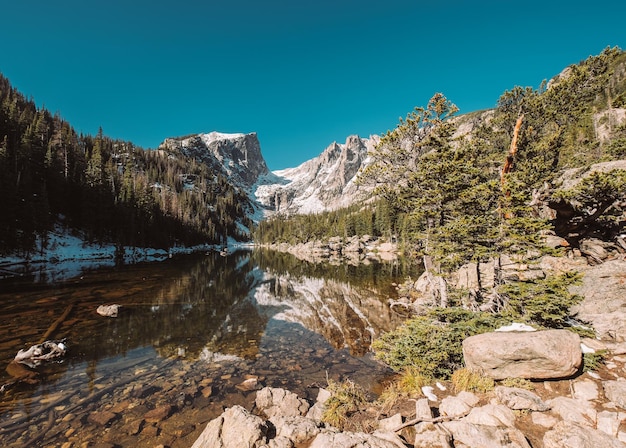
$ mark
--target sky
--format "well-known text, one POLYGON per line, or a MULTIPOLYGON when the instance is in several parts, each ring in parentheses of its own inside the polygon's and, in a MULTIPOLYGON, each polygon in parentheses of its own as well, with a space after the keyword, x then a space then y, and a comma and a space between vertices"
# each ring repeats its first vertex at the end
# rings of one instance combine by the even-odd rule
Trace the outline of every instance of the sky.
POLYGON ((326 0, 221 0, 109 0, 100 3, 82 0, 7 1, 0 9, 0 71, 20 92, 70 122, 79 133, 96 135, 100 126, 106 136, 126 140, 144 148, 156 148, 165 138, 215 131, 227 133, 256 132, 270 170, 294 167, 320 154, 332 141, 343 143, 350 134, 366 137, 393 129, 415 106, 426 106, 432 95, 440 91, 464 113, 495 107, 500 95, 516 86, 537 87, 567 66, 598 54, 608 46, 626 49, 626 1, 514 1, 326 0))

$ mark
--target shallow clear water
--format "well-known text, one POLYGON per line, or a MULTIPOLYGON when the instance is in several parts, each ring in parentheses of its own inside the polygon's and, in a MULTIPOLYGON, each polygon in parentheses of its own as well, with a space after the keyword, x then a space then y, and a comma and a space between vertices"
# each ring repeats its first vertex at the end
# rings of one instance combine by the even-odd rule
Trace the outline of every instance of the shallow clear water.
POLYGON ((391 313, 385 303, 395 293, 390 284, 412 274, 397 264, 370 263, 357 266, 304 263, 287 254, 257 251, 240 252, 224 257, 214 253, 198 256, 187 256, 163 262, 87 272, 80 277, 55 284, 0 282, 0 384, 7 385, 0 395, 0 446, 80 446, 85 443, 109 446, 190 446, 208 421, 220 414, 224 408, 239 403, 251 409, 255 394, 241 385, 246 378, 257 378, 260 386, 285 387, 304 397, 315 398, 318 387, 326 385, 327 379, 340 380, 349 378, 373 393, 390 371, 372 358, 369 348, 373 337, 398 325, 402 318, 391 313), (17 351, 38 343, 49 328, 70 307, 69 313, 48 339, 66 339, 69 350, 62 363, 51 363, 29 370, 11 363, 17 351), (121 304, 118 318, 101 317, 95 312, 99 304, 121 304))

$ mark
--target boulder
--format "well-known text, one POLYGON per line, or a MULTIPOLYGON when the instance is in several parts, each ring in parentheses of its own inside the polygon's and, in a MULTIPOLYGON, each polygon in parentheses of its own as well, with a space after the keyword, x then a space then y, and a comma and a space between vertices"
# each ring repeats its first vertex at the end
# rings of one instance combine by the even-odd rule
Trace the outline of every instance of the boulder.
POLYGON ((532 332, 485 333, 469 337, 463 341, 463 352, 466 366, 472 370, 480 371, 485 375, 498 380, 507 378, 552 379, 569 377, 578 371, 582 362, 582 356, 579 336, 566 330, 549 330, 532 332))
POLYGON ((595 427, 597 413, 593 407, 589 402, 582 401, 566 397, 558 396, 548 401, 553 413, 557 414, 563 420, 586 426, 595 427))
POLYGON ((192 446, 192 448, 257 448, 265 445, 269 428, 266 422, 259 417, 252 415, 243 407, 236 405, 228 409, 220 416, 209 422, 199 437, 192 446))
POLYGON ((405 447, 400 438, 396 435, 392 433, 377 433, 371 434, 347 432, 336 432, 326 431, 317 435, 313 441, 309 446, 309 448, 401 448, 405 447))
POLYGON ((315 420, 306 417, 298 416, 284 417, 286 416, 278 416, 270 419, 270 422, 274 425, 276 432, 276 438, 282 437, 294 443, 298 444, 303 443, 314 438, 320 432, 324 425, 315 420))
POLYGON ((531 391, 525 389, 510 387, 499 386, 495 388, 496 396, 499 402, 513 410, 525 410, 538 411, 542 412, 551 409, 546 403, 542 401, 540 397, 531 391))
POLYGON ((626 409, 626 381, 604 381, 603 386, 604 392, 607 399, 611 400, 614 404, 623 409, 626 409))
POLYGON ((489 404, 481 407, 473 408, 464 420, 465 421, 477 425, 483 425, 503 427, 515 427, 515 415, 509 408, 503 405, 489 404))
POLYGON ((594 429, 568 421, 561 421, 555 425, 553 429, 549 431, 544 435, 543 442, 544 448, 600 448, 626 448, 626 445, 617 439, 601 431, 594 429))
POLYGON ((524 435, 518 430, 514 428, 504 428, 487 425, 478 425, 469 423, 465 421, 453 421, 440 424, 451 433, 454 441, 454 448, 476 448, 480 447, 491 448, 531 448, 524 435))
POLYGON ((415 434, 414 448, 452 448, 452 437, 448 431, 440 425, 438 425, 431 423, 424 422, 416 424, 414 427, 416 435, 415 434))
POLYGON ((439 412, 441 416, 456 417, 463 416, 470 412, 473 406, 477 404, 479 400, 474 394, 467 392, 462 392, 455 396, 450 396, 443 399, 439 407, 439 412))
POLYGON ((257 392, 255 403, 258 409, 264 413, 269 418, 276 416, 301 416, 306 414, 310 406, 306 400, 299 398, 295 393, 278 388, 266 387, 257 392))

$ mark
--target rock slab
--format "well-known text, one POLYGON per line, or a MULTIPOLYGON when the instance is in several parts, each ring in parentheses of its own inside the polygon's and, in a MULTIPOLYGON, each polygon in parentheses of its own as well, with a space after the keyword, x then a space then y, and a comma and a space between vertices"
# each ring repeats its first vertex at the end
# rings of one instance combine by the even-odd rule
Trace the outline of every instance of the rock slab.
POLYGON ((485 375, 498 380, 509 378, 546 379, 567 378, 578 371, 582 362, 582 354, 580 344, 580 337, 576 334, 566 330, 547 330, 535 332, 511 332, 507 333, 495 332, 476 335, 465 339, 463 343, 463 352, 466 366, 470 369, 481 372, 485 375))

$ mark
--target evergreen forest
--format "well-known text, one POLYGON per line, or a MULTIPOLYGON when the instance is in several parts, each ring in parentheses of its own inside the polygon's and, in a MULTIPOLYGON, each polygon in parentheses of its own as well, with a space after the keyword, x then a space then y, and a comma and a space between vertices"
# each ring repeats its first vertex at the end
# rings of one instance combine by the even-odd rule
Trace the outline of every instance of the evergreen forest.
POLYGON ((0 217, 0 254, 19 254, 26 257, 47 247, 49 233, 59 226, 65 231, 79 232, 87 242, 115 244, 119 248, 124 246, 166 248, 176 245, 188 246, 207 243, 223 244, 227 237, 246 240, 249 236, 242 229, 252 227, 248 215, 251 206, 245 194, 230 184, 224 174, 213 172, 205 165, 171 151, 142 149, 129 142, 109 138, 100 130, 96 136, 78 134, 67 121, 34 103, 12 87, 8 79, 0 74, 0 195, 2 206, 0 217))

